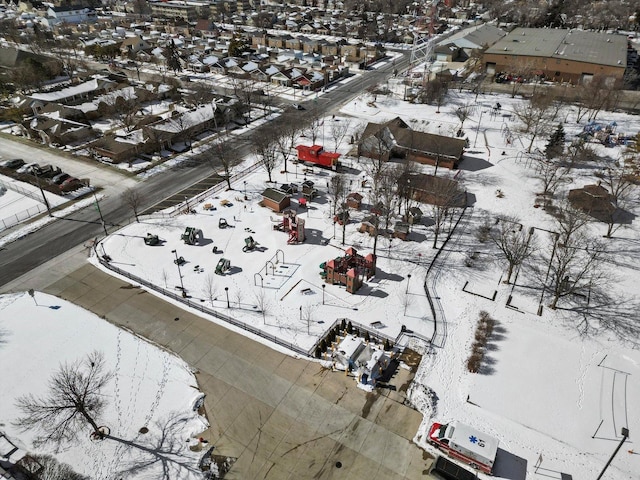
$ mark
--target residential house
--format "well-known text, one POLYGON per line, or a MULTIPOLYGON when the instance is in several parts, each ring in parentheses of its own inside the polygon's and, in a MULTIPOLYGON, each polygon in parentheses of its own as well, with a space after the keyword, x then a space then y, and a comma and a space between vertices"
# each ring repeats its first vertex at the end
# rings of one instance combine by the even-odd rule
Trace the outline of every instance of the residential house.
POLYGON ((125 56, 129 56, 137 54, 138 52, 151 49, 151 45, 143 39, 140 35, 135 35, 137 36, 126 38, 120 46, 121 55, 125 56))
POLYGON ((97 21, 97 14, 94 9, 80 5, 66 5, 62 6, 50 6, 47 12, 46 20, 48 25, 51 26, 61 23, 75 24, 84 23, 92 23, 97 21))

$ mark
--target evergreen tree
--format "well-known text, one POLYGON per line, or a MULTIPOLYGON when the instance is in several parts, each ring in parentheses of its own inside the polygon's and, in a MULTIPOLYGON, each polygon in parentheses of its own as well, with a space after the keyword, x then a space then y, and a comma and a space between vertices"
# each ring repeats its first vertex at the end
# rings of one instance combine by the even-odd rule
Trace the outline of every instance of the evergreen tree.
POLYGON ((564 152, 565 133, 562 124, 559 124, 555 131, 551 135, 547 144, 545 148, 545 156, 549 159, 556 158, 560 156, 564 152))

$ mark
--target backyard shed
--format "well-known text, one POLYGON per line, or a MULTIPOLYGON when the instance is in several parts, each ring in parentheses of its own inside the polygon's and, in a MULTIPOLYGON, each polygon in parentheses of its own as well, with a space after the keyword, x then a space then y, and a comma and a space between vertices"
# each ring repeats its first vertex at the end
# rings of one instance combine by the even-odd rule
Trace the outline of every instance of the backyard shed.
POLYGON ((270 209, 277 213, 281 212, 290 205, 290 197, 283 191, 272 188, 266 188, 262 193, 262 197, 261 205, 270 209))

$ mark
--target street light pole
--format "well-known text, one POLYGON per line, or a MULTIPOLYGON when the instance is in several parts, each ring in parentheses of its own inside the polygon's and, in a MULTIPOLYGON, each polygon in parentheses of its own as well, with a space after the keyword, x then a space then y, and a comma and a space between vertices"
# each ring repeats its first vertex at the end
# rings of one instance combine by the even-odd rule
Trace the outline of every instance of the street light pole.
POLYGON ((411 278, 411 274, 407 274, 407 281, 406 292, 404 293, 408 294, 409 283, 411 278))
POLYGON ((230 308, 229 294, 228 293, 229 287, 225 287, 224 289, 226 294, 227 306, 227 308, 230 308))
POLYGON ((479 120, 476 129, 476 134, 475 136, 473 148, 477 147, 476 146, 477 139, 480 126, 483 112, 481 110, 479 120))
POLYGON ((106 236, 108 236, 108 233, 104 219, 102 215, 98 200, 94 190, 94 192, 93 192, 97 210, 99 214, 105 235, 106 236))
POLYGON ((183 281, 181 273, 181 270, 179 258, 177 252, 177 250, 173 250, 170 252, 174 253, 175 257, 175 262, 177 266, 178 269, 180 282, 182 294, 183 297, 186 297, 186 292, 184 288, 183 281))
POLYGON ((604 474, 610 464, 622 446, 629 436, 629 430, 624 427, 623 426, 621 430, 622 438, 620 442, 616 448, 600 474, 597 478, 596 480, 600 480, 604 474))
POLYGON ((322 303, 324 306, 325 302, 325 290, 326 284, 323 283, 322 286, 322 303))

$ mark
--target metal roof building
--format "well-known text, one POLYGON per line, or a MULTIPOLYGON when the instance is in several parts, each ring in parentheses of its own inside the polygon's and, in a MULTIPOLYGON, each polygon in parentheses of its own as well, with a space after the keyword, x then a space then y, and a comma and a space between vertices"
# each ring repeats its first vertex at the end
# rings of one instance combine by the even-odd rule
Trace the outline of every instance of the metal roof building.
POLYGON ((512 73, 525 76, 541 75, 550 80, 577 83, 587 81, 595 75, 601 75, 621 80, 626 66, 627 38, 623 35, 562 29, 517 28, 485 51, 483 58, 488 74, 494 74, 499 72, 512 73))

